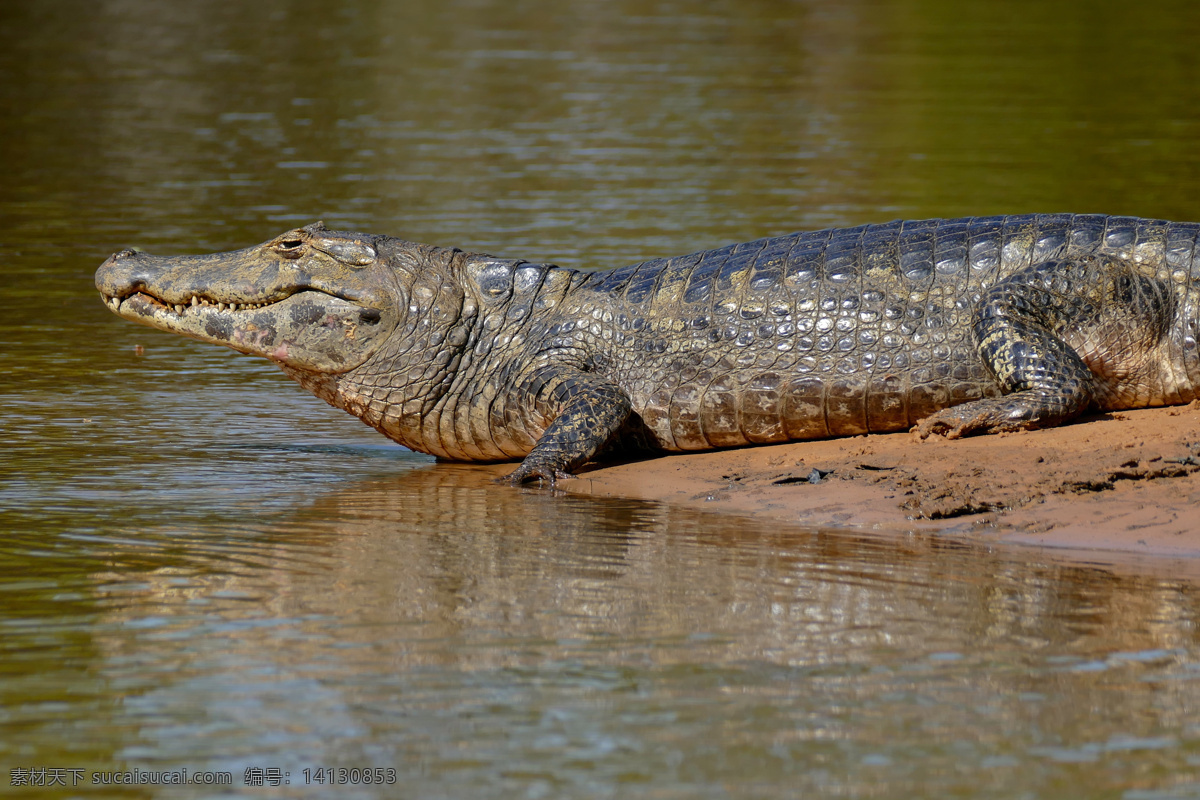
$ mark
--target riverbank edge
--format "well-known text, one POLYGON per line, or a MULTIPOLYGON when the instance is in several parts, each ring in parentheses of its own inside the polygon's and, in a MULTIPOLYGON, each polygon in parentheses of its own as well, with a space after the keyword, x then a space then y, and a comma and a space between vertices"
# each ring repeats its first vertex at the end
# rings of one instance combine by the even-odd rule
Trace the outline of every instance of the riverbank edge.
POLYGON ((573 479, 558 482, 561 490, 578 495, 649 500, 824 529, 832 528, 896 535, 926 534, 958 537, 982 543, 1001 542, 1093 552, 1192 559, 1200 569, 1200 517, 1195 510, 1200 499, 1200 403, 1188 406, 1117 412, 1087 417, 1068 425, 1046 430, 948 440, 936 436, 924 441, 909 433, 879 434, 729 450, 667 455, 636 462, 590 466, 573 479))

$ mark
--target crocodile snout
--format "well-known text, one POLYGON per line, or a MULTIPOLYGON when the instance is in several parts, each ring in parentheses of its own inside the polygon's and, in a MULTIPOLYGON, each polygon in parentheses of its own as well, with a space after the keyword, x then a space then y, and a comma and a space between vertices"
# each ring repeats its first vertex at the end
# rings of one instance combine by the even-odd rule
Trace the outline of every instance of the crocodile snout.
POLYGON ((111 255, 98 269, 95 276, 96 288, 108 297, 118 297, 125 296, 147 286, 152 278, 149 260, 140 253, 131 249, 125 249, 111 255))

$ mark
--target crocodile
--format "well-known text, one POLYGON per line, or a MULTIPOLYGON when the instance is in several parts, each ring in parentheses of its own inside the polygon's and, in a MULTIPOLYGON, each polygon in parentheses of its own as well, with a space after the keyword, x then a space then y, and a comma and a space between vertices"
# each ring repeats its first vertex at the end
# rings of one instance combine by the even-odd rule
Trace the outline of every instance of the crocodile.
POLYGON ((1102 215, 1036 214, 883 223, 778 236, 604 271, 580 270, 308 225, 246 249, 213 255, 158 257, 126 249, 105 260, 95 278, 105 303, 120 317, 272 360, 305 388, 410 449, 455 461, 522 460, 506 480, 556 482, 602 456, 634 451, 690 451, 914 429, 921 438, 1023 430, 1060 424, 1084 412, 1187 403, 1196 398, 1200 381, 1197 329, 1200 312, 1200 224, 1102 215))

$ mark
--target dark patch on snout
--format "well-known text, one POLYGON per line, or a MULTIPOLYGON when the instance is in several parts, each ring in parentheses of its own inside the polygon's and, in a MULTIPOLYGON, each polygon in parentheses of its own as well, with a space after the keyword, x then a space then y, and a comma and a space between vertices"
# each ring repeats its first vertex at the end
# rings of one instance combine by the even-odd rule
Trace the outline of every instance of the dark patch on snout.
POLYGON ((309 302, 305 302, 294 306, 290 311, 291 320, 298 325, 315 325, 323 320, 325 316, 325 310, 316 304, 309 302))
POLYGON ((255 314, 251 323, 242 325, 235 333, 235 338, 245 342, 252 343, 255 347, 266 349, 274 346, 278 339, 278 332, 269 314, 255 314))
POLYGON ((205 332, 212 337, 224 341, 228 341, 232 339, 232 324, 229 319, 215 318, 210 318, 205 321, 205 332))
POLYGON ((131 306, 134 312, 141 316, 153 319, 155 318, 156 308, 152 303, 141 303, 131 306))

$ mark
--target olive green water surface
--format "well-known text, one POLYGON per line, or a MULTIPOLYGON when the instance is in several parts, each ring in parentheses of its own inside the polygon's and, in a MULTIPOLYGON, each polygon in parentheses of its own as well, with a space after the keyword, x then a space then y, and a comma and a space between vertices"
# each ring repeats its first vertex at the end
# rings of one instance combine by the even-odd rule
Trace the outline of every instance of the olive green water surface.
POLYGON ((1200 798, 1200 593, 1193 564, 1066 561, 1052 553, 766 525, 635 502, 599 502, 494 486, 479 471, 406 452, 294 387, 269 364, 121 322, 101 305, 90 276, 105 255, 129 245, 163 254, 240 248, 309 221, 581 267, 607 267, 805 228, 913 217, 1065 210, 1200 220, 1200 7, 1187 3, 977 3, 840 0, 715 2, 402 0, 216 2, 51 0, 0 5, 0 253, 0 789, 21 797, 771 798, 818 797, 1200 798), (231 787, 97 786, 91 778, 106 770, 229 772, 231 787), (353 769, 394 770, 394 785, 366 785, 353 769), (11 785, 41 774, 68 784, 34 789, 11 785), (315 783, 322 767, 358 784, 315 783))

